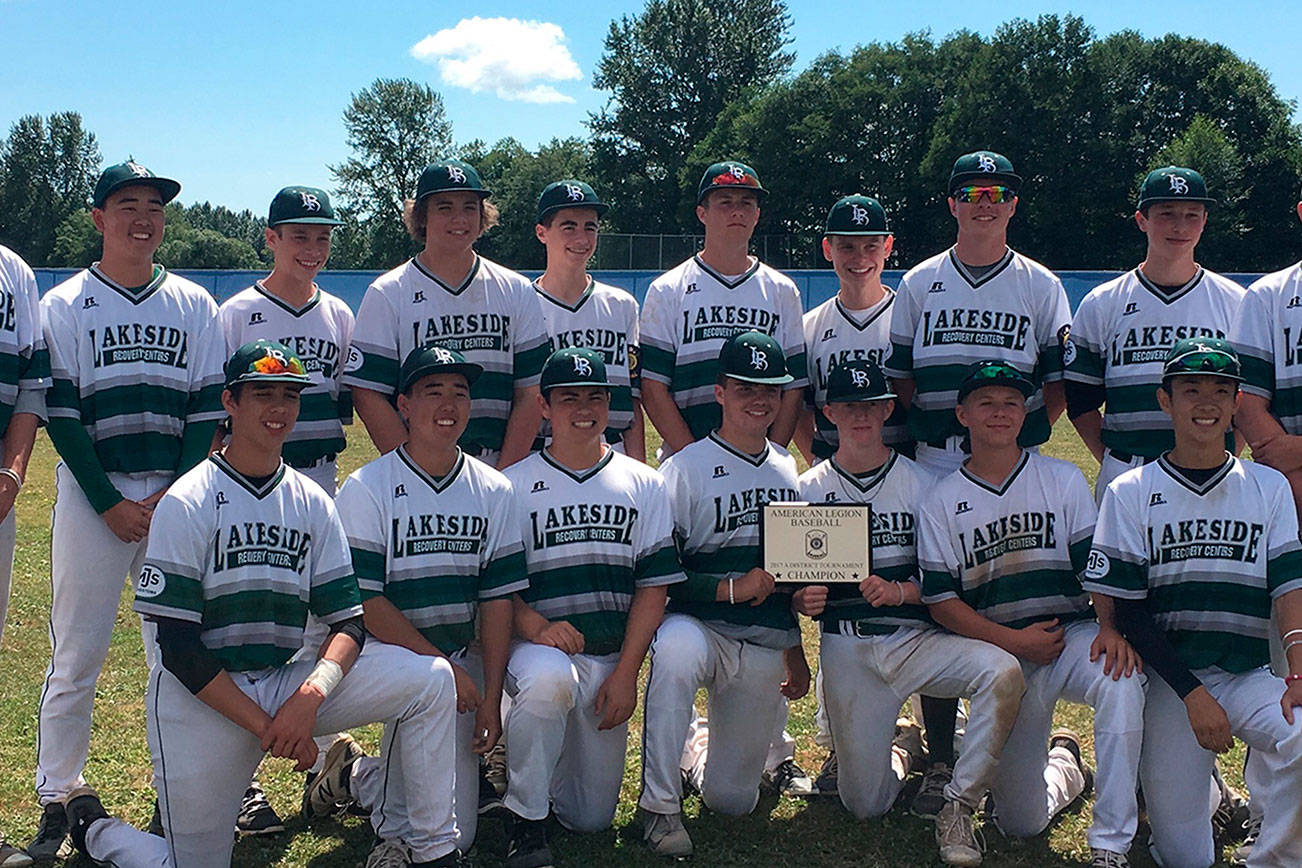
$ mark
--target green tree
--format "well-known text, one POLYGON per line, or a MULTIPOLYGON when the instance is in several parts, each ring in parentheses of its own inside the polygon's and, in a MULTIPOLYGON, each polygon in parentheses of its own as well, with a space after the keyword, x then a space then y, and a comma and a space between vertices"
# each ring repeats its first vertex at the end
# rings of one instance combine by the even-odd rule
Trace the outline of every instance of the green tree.
POLYGON ((81 116, 74 111, 51 114, 48 121, 39 115, 26 115, 14 123, 7 138, 0 142, 0 241, 16 250, 35 266, 48 265, 53 251, 58 227, 72 212, 85 208, 100 169, 101 157, 94 135, 83 128, 81 116))
POLYGON ((60 224, 56 230, 55 241, 47 265, 54 267, 66 267, 83 268, 102 257, 102 236, 94 225, 90 212, 83 209, 69 214, 60 224))

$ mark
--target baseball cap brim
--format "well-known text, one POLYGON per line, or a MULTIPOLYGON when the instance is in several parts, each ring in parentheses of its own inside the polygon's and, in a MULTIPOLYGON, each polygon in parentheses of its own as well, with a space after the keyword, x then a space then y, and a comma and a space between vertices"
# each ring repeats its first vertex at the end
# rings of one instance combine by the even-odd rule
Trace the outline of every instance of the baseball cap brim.
POLYGON ((738 184, 712 184, 699 192, 697 202, 699 206, 710 193, 717 190, 730 190, 755 193, 762 202, 767 196, 769 191, 761 187, 738 184))
POLYGON ((1020 392, 1026 398, 1030 398, 1035 388, 1026 379, 1007 376, 997 376, 960 386, 958 397, 958 401, 962 402, 967 396, 983 388, 998 386, 1012 388, 1020 392))
POLYGON ((540 391, 544 393, 549 392, 557 388, 572 387, 595 387, 604 388, 609 390, 612 385, 608 382, 604 382, 593 379, 583 379, 578 380, 550 383, 540 391))
POLYGON ((1209 209, 1217 201, 1213 198, 1207 197, 1173 196, 1152 196, 1140 200, 1136 209, 1141 211, 1145 208, 1151 205, 1163 202, 1185 202, 1202 203, 1209 209))
POLYGON ((888 391, 884 393, 876 394, 864 392, 857 392, 842 396, 833 397, 829 395, 826 399, 826 403, 830 404, 843 403, 867 403, 892 399, 899 397, 893 392, 888 391))
POLYGON ((252 372, 246 372, 226 383, 226 388, 241 383, 254 383, 258 384, 281 383, 298 386, 302 388, 312 384, 309 375, 298 375, 290 373, 276 374, 260 374, 252 372))
POLYGON ((975 181, 980 181, 990 185, 996 183, 1011 187, 1015 193, 1020 189, 1023 179, 1015 173, 989 172, 965 172, 951 177, 949 184, 949 192, 953 193, 958 187, 963 186, 975 181))
POLYGON ((610 206, 606 203, 600 202, 592 202, 588 203, 579 202, 575 203, 564 203, 556 204, 542 210, 537 213, 536 222, 540 223, 549 216, 562 210, 589 208, 595 210, 599 218, 608 211, 610 206))
POLYGON ((472 362, 463 363, 433 363, 420 366, 409 372, 399 385, 399 392, 405 392, 413 385, 423 377, 436 374, 460 374, 466 378, 468 385, 473 385, 483 372, 482 366, 472 362))
POLYGON ((839 231, 824 231, 824 237, 843 236, 889 236, 894 234, 890 229, 884 230, 839 231))
POLYGON ((272 228, 279 226, 293 224, 328 225, 335 226, 340 226, 344 225, 344 221, 338 219, 326 217, 292 217, 267 224, 272 228))
POLYGON ((766 385, 783 385, 794 381, 794 377, 787 372, 782 375, 777 377, 759 377, 742 375, 731 373, 724 373, 728 378, 751 383, 766 385))
POLYGON ((133 185, 142 185, 151 186, 158 190, 164 204, 168 203, 177 197, 181 189, 181 184, 174 180, 161 177, 131 177, 109 186, 103 193, 102 197, 94 203, 94 207, 102 208, 112 194, 125 187, 133 185))
POLYGON ((447 187, 426 191, 419 196, 414 200, 418 203, 423 201, 431 196, 441 193, 461 193, 465 192, 477 194, 482 199, 489 197, 491 195, 491 191, 485 188, 479 187, 447 187))

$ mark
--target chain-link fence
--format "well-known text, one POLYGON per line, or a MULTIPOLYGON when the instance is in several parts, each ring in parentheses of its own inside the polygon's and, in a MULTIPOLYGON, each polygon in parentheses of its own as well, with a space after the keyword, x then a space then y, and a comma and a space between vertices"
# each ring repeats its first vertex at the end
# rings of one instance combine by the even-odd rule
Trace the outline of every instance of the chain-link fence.
MULTIPOLYGON (((617 269, 626 270, 668 270, 703 249, 704 235, 632 234, 603 232, 591 267, 601 270, 617 269)), ((779 269, 797 266, 796 258, 791 251, 791 235, 764 235, 752 237, 751 252, 765 263, 779 269)))

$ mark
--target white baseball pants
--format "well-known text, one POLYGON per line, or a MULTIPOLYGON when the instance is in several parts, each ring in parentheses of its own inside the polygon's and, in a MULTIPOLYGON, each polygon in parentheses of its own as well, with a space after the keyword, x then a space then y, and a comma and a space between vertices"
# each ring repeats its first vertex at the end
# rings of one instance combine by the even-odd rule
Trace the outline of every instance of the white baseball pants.
POLYGON ((1130 469, 1141 466, 1145 463, 1144 457, 1134 456, 1130 461, 1123 461, 1114 454, 1111 450, 1105 449, 1104 456, 1100 466, 1095 485, 1095 496, 1096 506, 1100 504, 1107 485, 1118 476, 1130 469))
POLYGON ((16 538, 16 504, 0 525, 0 641, 2 641, 4 628, 7 618, 7 612, 12 580, 13 560, 16 538))

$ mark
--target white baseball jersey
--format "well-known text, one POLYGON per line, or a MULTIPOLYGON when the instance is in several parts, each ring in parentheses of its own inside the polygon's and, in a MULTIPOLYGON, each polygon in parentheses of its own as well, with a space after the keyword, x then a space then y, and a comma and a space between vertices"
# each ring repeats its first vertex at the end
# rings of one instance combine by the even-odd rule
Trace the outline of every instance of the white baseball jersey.
POLYGON ((694 438, 700 439, 720 424, 721 412, 713 391, 718 372, 718 355, 725 341, 737 333, 756 330, 772 336, 783 349, 789 372, 795 379, 783 389, 804 388, 807 384, 802 304, 798 290, 790 279, 756 259, 746 273, 732 279, 717 273, 696 255, 650 283, 641 314, 642 377, 666 384, 694 438))
POLYGON ((1025 451, 1005 481, 997 487, 973 475, 964 466, 939 482, 924 500, 919 516, 918 552, 922 575, 922 600, 928 605, 957 597, 987 619, 1015 629, 1055 617, 1062 624, 1094 617, 1079 578, 1086 566, 1096 515, 1093 499, 1081 471, 1068 462, 1025 451))
POLYGON ((362 600, 384 595, 430 643, 448 655, 462 650, 474 639, 478 603, 507 597, 529 586, 511 485, 501 473, 476 459, 460 454, 453 468, 441 478, 430 477, 401 447, 368 463, 350 475, 335 499, 346 532, 362 600))
POLYGON ((308 466, 327 455, 342 452, 346 444, 343 425, 352 423, 352 405, 350 391, 338 381, 347 355, 354 324, 353 313, 342 300, 316 288, 310 301, 301 308, 295 308, 270 292, 259 282, 233 296, 220 306, 219 315, 228 354, 248 342, 262 338, 278 341, 296 353, 313 382, 302 390, 298 419, 282 450, 285 461, 293 466, 308 466))
MULTIPOLYGON (((822 410, 826 403, 827 380, 833 369, 851 359, 868 358, 880 366, 884 365, 890 350, 890 310, 897 295, 887 287, 885 298, 876 305, 864 311, 849 311, 837 296, 804 315, 803 326, 809 382, 807 403, 814 409, 815 423, 813 450, 818 458, 828 458, 835 452, 839 441, 836 428, 823 414, 822 410)), ((898 402, 883 431, 883 442, 890 446, 904 446, 910 442, 905 409, 898 402)))
POLYGON ((1163 629, 1186 666, 1195 670, 1214 666, 1236 674, 1270 663, 1269 636, 1272 600, 1302 587, 1302 552, 1291 491, 1282 473, 1258 463, 1242 461, 1227 454, 1225 464, 1210 478, 1198 484, 1188 478, 1164 456, 1150 464, 1127 471, 1109 485, 1104 496, 1085 581, 1087 590, 1125 599, 1147 599, 1155 622, 1163 629))
POLYGON ((1178 340, 1188 337, 1226 337, 1244 296, 1243 287, 1215 273, 1200 269, 1188 283, 1172 292, 1162 290, 1136 268, 1089 291, 1075 314, 1064 353, 1067 379, 1106 387, 1106 411, 1103 417, 1102 440, 1107 448, 1152 458, 1175 446, 1170 418, 1159 407, 1156 397, 1166 354, 1178 340))
POLYGON ((790 648, 800 640, 788 593, 773 593, 761 604, 717 602, 715 598, 718 582, 738 578, 762 564, 760 545, 760 516, 763 503, 798 500, 796 462, 789 452, 770 441, 758 456, 738 451, 712 431, 704 439, 694 442, 660 465, 672 500, 674 524, 687 581, 670 589, 669 611, 693 615, 724 635, 772 648, 790 648))
POLYGON ((309 613, 327 625, 363 614, 345 534, 332 500, 319 486, 283 463, 274 475, 260 485, 242 475, 218 452, 178 479, 159 502, 153 516, 145 562, 136 584, 135 611, 142 615, 170 618, 201 624, 201 640, 228 672, 276 667, 285 663, 302 647, 305 622, 309 613))
MULTIPOLYGON (((624 290, 589 279, 588 288, 573 306, 559 300, 535 284, 542 306, 543 314, 553 351, 573 347, 590 348, 602 355, 611 387, 609 419, 605 436, 608 443, 620 443, 624 433, 633 423, 633 401, 640 398, 639 343, 638 305, 634 297, 624 290)), ((542 436, 550 436, 550 423, 545 419, 542 423, 542 436)))
POLYGON ((469 360, 485 368, 471 389, 472 405, 470 421, 459 443, 472 454, 500 450, 516 389, 537 385, 550 345, 539 299, 529 280, 478 255, 466 279, 458 286, 447 285, 414 259, 376 279, 367 290, 358 312, 354 337, 342 379, 345 385, 370 389, 386 395, 396 395, 400 364, 413 349, 436 344, 459 351, 469 360))
POLYGON ((42 323, 50 356, 53 382, 46 399, 50 418, 72 418, 85 425, 103 470, 136 476, 175 471, 180 456, 181 438, 187 423, 220 420, 225 344, 217 319, 217 305, 205 289, 156 265, 152 281, 135 289, 120 286, 93 266, 53 288, 41 301, 42 323))
POLYGON ((1066 295, 1060 280, 1044 266, 1009 249, 999 263, 978 279, 960 262, 952 248, 918 264, 904 275, 898 287, 890 325, 892 351, 884 371, 891 377, 913 379, 915 387, 909 412, 910 433, 916 441, 935 443, 965 433, 955 417, 958 386, 973 363, 989 359, 1003 360, 1031 377, 1038 389, 1027 401, 1028 414, 1018 442, 1027 447, 1047 442, 1051 432, 1039 385, 1062 379, 1062 350, 1069 333, 1071 319, 1066 295))
POLYGON ((1264 276, 1250 286, 1229 330, 1229 339, 1239 354, 1244 378, 1242 390, 1268 399, 1273 413, 1287 433, 1294 435, 1302 434, 1302 344, 1302 264, 1264 276))
MULTIPOLYGON (((923 495, 935 482, 932 476, 916 467, 912 461, 892 451, 885 464, 866 474, 856 475, 844 469, 834 457, 811 468, 798 478, 799 498, 812 503, 870 503, 872 507, 871 556, 873 573, 888 581, 919 581, 915 517, 923 495)), ((886 606, 875 608, 864 599, 857 586, 836 584, 830 587, 827 608, 816 620, 824 622, 824 629, 841 620, 858 621, 858 633, 889 634, 904 626, 918 626, 931 623, 926 607, 919 605, 886 606)))
POLYGON ((40 322, 39 295, 34 273, 18 255, 0 244, 0 436, 6 430, 11 416, 17 412, 29 412, 45 418, 45 393, 50 385, 50 360, 40 322))
POLYGON ((584 635, 584 654, 601 655, 618 652, 622 648, 628 614, 636 588, 674 584, 685 579, 678 562, 673 539, 673 519, 665 481, 657 471, 610 448, 594 466, 578 473, 560 464, 544 449, 506 469, 518 500, 530 584, 521 597, 548 620, 567 620, 584 635))

